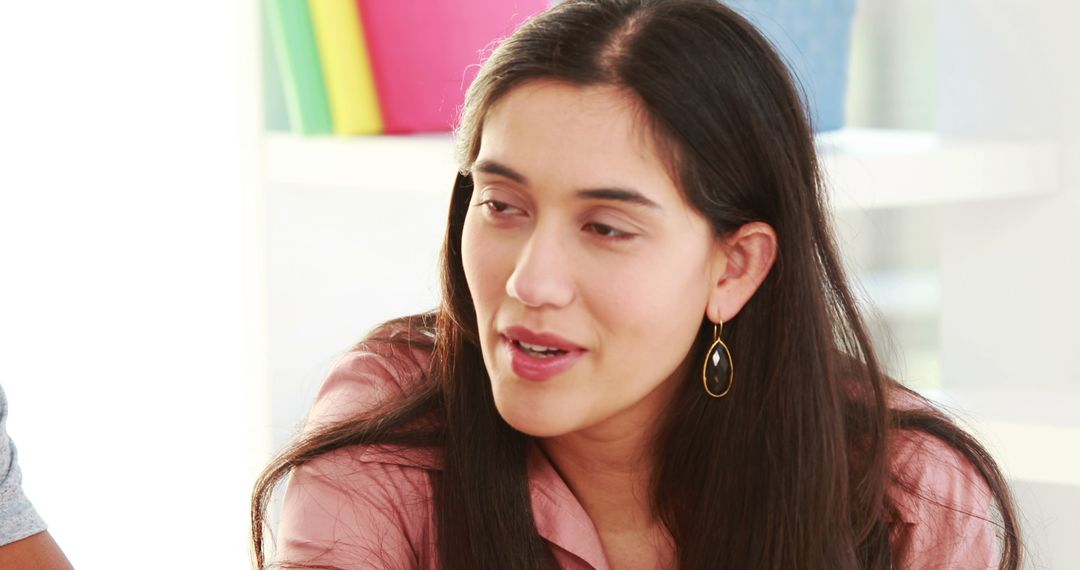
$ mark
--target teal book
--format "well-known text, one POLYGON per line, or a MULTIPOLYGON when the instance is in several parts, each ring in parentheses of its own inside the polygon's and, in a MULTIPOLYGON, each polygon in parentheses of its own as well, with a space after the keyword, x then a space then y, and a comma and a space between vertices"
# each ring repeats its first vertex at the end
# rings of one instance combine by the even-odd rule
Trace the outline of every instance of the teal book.
POLYGON ((271 38, 268 11, 265 0, 262 4, 261 47, 262 59, 263 126, 264 130, 274 132, 290 132, 290 126, 282 76, 281 77, 271 38))
POLYGON ((266 9, 271 41, 276 62, 281 77, 288 118, 292 131, 304 134, 328 134, 333 132, 333 125, 317 46, 307 0, 266 0, 266 9))

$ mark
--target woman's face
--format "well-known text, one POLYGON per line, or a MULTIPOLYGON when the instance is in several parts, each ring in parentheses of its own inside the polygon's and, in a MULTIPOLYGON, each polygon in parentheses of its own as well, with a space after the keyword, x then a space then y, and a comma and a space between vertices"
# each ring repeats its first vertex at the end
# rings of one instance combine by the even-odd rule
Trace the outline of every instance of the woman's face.
POLYGON ((690 207, 672 181, 642 118, 629 96, 611 87, 581 88, 553 82, 534 82, 519 86, 499 100, 485 120, 479 154, 473 169, 474 189, 462 236, 462 260, 477 317, 481 347, 499 414, 514 428, 537 437, 552 437, 605 426, 616 430, 635 425, 643 426, 656 417, 687 370, 698 370, 705 355, 687 354, 701 325, 714 279, 718 247, 706 220, 690 207))

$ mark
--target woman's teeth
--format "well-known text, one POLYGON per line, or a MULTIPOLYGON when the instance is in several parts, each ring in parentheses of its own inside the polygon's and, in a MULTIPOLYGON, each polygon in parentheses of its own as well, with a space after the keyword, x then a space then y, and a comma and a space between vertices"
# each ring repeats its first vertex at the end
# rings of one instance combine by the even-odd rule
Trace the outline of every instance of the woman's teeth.
POLYGON ((556 356, 567 352, 564 350, 538 345, 528 344, 520 341, 515 341, 519 347, 528 352, 542 358, 556 356))

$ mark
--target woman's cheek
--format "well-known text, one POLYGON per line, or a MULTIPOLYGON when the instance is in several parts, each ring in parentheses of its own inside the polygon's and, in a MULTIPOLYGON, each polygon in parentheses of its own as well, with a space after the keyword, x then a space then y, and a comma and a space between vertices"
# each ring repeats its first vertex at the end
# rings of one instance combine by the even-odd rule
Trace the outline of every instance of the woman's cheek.
POLYGON ((479 250, 483 241, 478 233, 480 229, 478 224, 483 221, 475 219, 478 214, 476 207, 470 207, 463 225, 461 244, 461 256, 463 269, 469 289, 475 292, 481 281, 478 277, 480 270, 479 264, 483 258, 483 253, 479 250))
POLYGON ((467 220, 463 229, 462 244, 462 259, 463 267, 476 310, 481 314, 486 314, 493 309, 492 304, 497 301, 498 292, 504 290, 504 285, 501 267, 504 263, 506 244, 496 235, 491 235, 490 228, 483 227, 483 220, 467 220))

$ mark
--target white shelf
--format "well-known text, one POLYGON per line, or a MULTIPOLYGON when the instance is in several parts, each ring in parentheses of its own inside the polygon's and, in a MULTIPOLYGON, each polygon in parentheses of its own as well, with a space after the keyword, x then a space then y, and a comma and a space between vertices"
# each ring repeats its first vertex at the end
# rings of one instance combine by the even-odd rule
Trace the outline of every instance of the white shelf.
POLYGON ((932 270, 914 270, 912 271, 876 271, 863 274, 859 276, 863 290, 856 290, 857 296, 865 293, 866 299, 885 314, 892 317, 919 318, 934 318, 940 313, 941 295, 938 273, 932 270))
POLYGON ((1059 187, 1058 151, 1056 145, 1039 142, 946 138, 931 132, 847 129, 818 135, 818 147, 833 207, 837 209, 868 209, 941 204, 1034 195, 1052 192, 1059 187))
POLYGON ((264 157, 266 183, 315 187, 345 187, 349 188, 402 191, 427 191, 446 196, 450 193, 457 168, 451 135, 447 133, 403 136, 361 136, 353 137, 317 136, 302 136, 268 132, 265 136, 264 157))
POLYGON ((1013 480, 1080 486, 1080 416, 1076 411, 1080 401, 1080 390, 1064 389, 1056 391, 1024 389, 1014 393, 999 389, 974 390, 946 389, 942 390, 922 390, 924 395, 954 412, 960 421, 985 445, 999 462, 1008 477, 1013 480))
MULTIPOLYGON (((1051 193, 1058 187, 1058 149, 1049 143, 944 138, 929 132, 847 129, 818 135, 818 149, 834 209, 869 209, 950 203, 1051 193)), ((308 186, 432 192, 443 196, 450 190, 456 165, 451 134, 353 137, 307 137, 276 133, 265 134, 265 175, 267 183, 308 186)))

